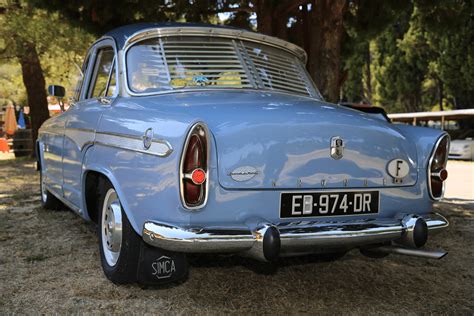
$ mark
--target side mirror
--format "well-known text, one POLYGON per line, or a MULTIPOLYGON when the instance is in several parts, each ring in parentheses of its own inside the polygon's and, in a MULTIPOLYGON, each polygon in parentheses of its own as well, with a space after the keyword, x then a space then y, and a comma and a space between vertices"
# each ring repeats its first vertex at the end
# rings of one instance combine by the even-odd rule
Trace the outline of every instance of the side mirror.
POLYGON ((65 96, 65 89, 63 86, 55 85, 51 85, 49 86, 48 87, 48 93, 51 97, 52 96, 59 98, 64 98, 65 96))
POLYGON ((63 86, 55 85, 52 85, 48 86, 48 94, 57 98, 58 100, 59 105, 61 109, 61 113, 65 111, 63 100, 62 100, 65 96, 65 89, 63 86))

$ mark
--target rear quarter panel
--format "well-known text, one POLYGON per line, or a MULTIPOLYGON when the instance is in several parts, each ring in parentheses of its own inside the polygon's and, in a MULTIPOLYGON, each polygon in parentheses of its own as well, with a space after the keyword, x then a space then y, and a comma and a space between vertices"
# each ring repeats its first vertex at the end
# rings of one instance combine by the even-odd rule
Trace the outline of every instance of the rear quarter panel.
MULTIPOLYGON (((190 127, 195 121, 184 115, 174 117, 160 112, 142 108, 137 104, 129 101, 119 102, 104 113, 98 126, 96 140, 93 146, 88 150, 83 163, 83 180, 89 171, 94 171, 104 174, 112 183, 118 194, 124 210, 137 233, 141 234, 142 226, 145 220, 158 217, 172 221, 175 220, 186 221, 190 214, 182 209, 179 192, 179 161, 185 137, 190 127), (169 154, 161 156, 156 155, 156 150, 147 151, 142 147, 140 152, 123 148, 131 141, 136 145, 142 146, 143 142, 141 138, 148 128, 152 128, 154 133, 154 140, 163 140, 170 144, 171 150, 169 154), (113 146, 107 143, 113 139, 113 146)), ((83 205, 86 205, 83 197, 83 205)))
POLYGON ((443 131, 431 128, 419 127, 410 125, 400 124, 394 124, 395 128, 399 130, 403 134, 410 140, 415 143, 417 150, 418 163, 418 167, 419 173, 422 171, 427 172, 428 165, 430 156, 433 150, 434 146, 436 142, 439 138, 447 133, 443 131))

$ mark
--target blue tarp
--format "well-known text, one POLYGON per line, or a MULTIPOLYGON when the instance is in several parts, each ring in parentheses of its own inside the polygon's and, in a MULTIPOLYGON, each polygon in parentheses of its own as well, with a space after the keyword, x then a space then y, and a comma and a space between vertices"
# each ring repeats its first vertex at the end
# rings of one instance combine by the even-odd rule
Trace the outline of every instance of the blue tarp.
POLYGON ((18 123, 17 121, 18 128, 23 129, 27 128, 26 127, 25 123, 23 110, 20 110, 19 114, 18 123))

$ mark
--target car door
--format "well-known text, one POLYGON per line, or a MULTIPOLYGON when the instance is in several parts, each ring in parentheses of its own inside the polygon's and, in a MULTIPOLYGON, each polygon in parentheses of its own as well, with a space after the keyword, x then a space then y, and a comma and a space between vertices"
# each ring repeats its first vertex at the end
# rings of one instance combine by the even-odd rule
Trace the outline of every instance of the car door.
POLYGON ((63 194, 62 189, 62 161, 63 153, 64 133, 66 118, 65 113, 61 114, 53 117, 48 120, 42 125, 41 130, 40 152, 42 152, 43 171, 43 181, 51 192, 62 197, 63 194))
POLYGON ((72 108, 68 111, 65 131, 63 157, 63 186, 64 198, 75 206, 80 208, 81 204, 82 176, 82 163, 86 150, 94 143, 96 129, 104 110, 108 108, 117 94, 116 83, 116 50, 112 40, 106 39, 95 44, 90 53, 90 60, 88 68, 79 99, 72 108))

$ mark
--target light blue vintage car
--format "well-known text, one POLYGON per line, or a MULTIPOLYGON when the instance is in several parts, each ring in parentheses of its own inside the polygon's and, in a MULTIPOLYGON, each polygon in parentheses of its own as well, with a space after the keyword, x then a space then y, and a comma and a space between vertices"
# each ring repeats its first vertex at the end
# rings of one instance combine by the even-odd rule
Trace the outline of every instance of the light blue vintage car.
MULTIPOLYGON (((392 124, 383 116, 325 102, 305 70, 306 54, 301 48, 276 38, 234 28, 176 23, 172 24, 141 24, 122 27, 110 32, 93 44, 86 56, 74 104, 69 110, 45 122, 40 131, 37 144, 38 164, 41 174, 41 197, 44 208, 57 208, 61 201, 85 219, 98 223, 101 260, 105 275, 115 283, 139 282, 159 283, 179 280, 187 276, 186 253, 231 253, 271 262, 279 257, 315 253, 337 256, 358 247, 364 254, 375 257, 395 253, 440 259, 446 252, 421 249, 429 235, 448 226, 446 218, 432 212, 432 204, 443 196, 449 138, 446 133, 432 129, 392 124)), ((64 96, 64 87, 50 86, 50 93, 58 97, 64 96)))

